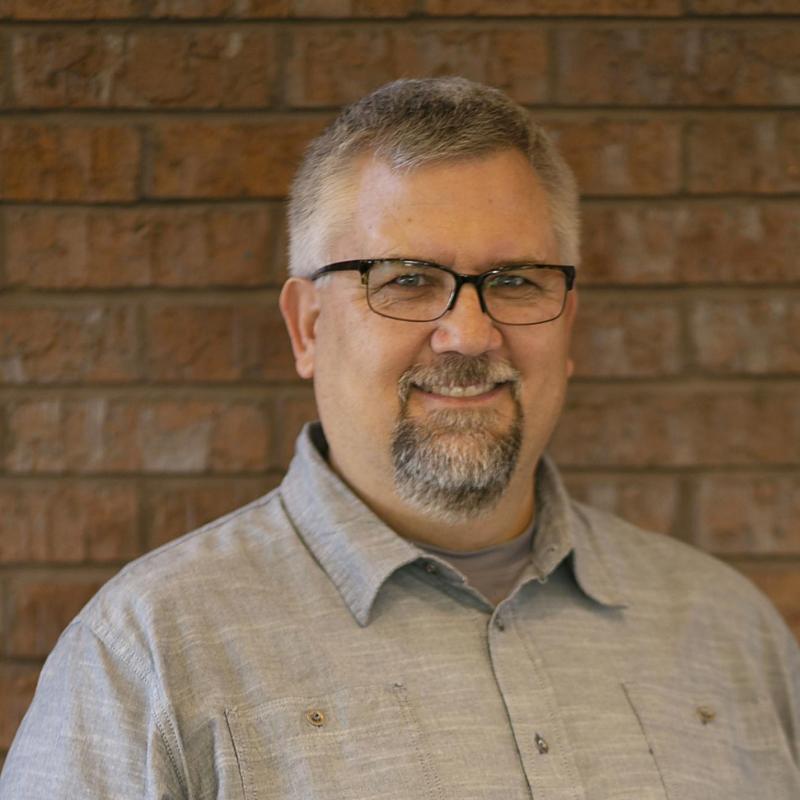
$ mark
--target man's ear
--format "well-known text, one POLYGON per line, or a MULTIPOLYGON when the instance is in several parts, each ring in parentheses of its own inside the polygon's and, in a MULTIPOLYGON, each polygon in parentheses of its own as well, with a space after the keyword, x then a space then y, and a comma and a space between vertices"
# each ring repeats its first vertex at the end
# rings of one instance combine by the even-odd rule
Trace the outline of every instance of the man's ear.
POLYGON ((294 354, 296 371, 303 378, 309 379, 313 377, 316 339, 316 322, 320 310, 318 290, 314 283, 306 279, 292 277, 286 281, 280 295, 279 306, 287 328, 294 354))

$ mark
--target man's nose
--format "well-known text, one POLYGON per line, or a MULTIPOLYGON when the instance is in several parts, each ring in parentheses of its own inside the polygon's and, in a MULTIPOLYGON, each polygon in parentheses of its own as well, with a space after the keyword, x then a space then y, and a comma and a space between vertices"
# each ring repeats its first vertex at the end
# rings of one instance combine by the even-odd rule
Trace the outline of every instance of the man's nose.
POLYGON ((456 352, 466 355, 476 356, 497 349, 502 344, 502 336, 496 324, 482 309, 476 287, 471 285, 463 285, 452 308, 436 322, 437 327, 431 338, 432 349, 437 353, 456 352))

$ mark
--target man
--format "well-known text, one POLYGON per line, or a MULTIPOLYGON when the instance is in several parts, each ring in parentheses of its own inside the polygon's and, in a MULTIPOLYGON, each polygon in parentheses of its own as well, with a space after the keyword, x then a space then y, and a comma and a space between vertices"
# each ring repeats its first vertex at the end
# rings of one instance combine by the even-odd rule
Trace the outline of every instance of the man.
POLYGON ((403 799, 708 800, 763 796, 776 800, 800 797, 800 658, 797 645, 773 609, 743 578, 701 553, 571 501, 544 450, 559 415, 570 373, 569 338, 577 307, 574 266, 578 259, 577 198, 570 173, 543 132, 501 93, 457 78, 392 83, 346 110, 311 147, 293 188, 290 215, 290 277, 280 298, 300 375, 313 380, 321 423, 305 428, 286 480, 276 492, 139 560, 106 585, 65 632, 44 669, 35 699, 12 748, 0 785, 2 800, 77 798, 403 799))

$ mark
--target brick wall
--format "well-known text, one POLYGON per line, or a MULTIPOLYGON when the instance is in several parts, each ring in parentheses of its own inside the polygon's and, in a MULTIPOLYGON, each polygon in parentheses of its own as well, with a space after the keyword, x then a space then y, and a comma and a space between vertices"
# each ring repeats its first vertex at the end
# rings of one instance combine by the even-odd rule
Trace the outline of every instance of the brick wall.
POLYGON ((736 564, 768 592, 800 636, 800 59, 800 11, 796 0, 0 0, 0 414, 0 760, 32 695, 39 666, 64 626, 96 589, 127 560, 276 486, 300 423, 314 414, 310 389, 296 380, 275 301, 284 270, 282 200, 299 152, 341 104, 396 76, 459 73, 503 88, 552 126, 585 191, 585 266, 581 275, 582 315, 576 337, 578 373, 554 447, 575 494, 655 529, 695 543, 736 564))

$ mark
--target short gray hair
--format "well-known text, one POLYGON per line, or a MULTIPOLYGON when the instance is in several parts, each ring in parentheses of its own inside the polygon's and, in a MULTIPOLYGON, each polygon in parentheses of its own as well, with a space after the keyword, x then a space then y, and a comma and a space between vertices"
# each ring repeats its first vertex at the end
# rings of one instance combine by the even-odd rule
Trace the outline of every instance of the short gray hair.
POLYGON ((347 196, 355 158, 369 152, 398 171, 411 170, 432 163, 484 155, 506 149, 517 149, 527 157, 547 192, 561 261, 571 264, 578 264, 580 239, 577 186, 573 175, 546 132, 530 118, 527 111, 498 90, 460 77, 397 80, 382 87, 344 109, 331 125, 309 146, 292 185, 289 200, 289 274, 304 277, 323 264, 317 263, 332 232, 344 224, 342 209, 349 207, 347 196))

